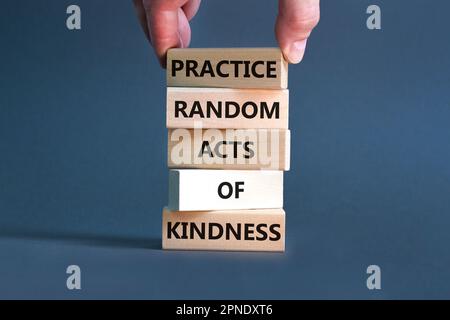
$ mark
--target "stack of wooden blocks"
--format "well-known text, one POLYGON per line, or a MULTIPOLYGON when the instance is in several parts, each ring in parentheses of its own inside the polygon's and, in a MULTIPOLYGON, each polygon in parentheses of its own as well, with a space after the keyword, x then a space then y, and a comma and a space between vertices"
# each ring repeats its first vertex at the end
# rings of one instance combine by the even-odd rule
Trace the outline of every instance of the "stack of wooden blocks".
POLYGON ((290 132, 288 128, 288 98, 287 81, 288 65, 279 49, 273 48, 249 48, 231 49, 169 49, 167 60, 167 107, 169 190, 169 204, 163 211, 163 249, 260 251, 285 251, 285 213, 283 209, 283 171, 289 170, 290 152, 290 132))

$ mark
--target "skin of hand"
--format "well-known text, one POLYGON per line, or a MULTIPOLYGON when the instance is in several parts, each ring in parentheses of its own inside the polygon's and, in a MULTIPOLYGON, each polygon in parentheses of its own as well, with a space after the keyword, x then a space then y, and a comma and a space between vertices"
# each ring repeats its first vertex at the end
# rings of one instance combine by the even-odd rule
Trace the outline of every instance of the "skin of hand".
MULTIPOLYGON (((201 0, 133 0, 139 20, 143 29, 163 67, 165 66, 166 53, 169 48, 185 48, 189 46, 191 35, 191 31, 189 22, 196 14, 200 6, 201 0)), ((279 45, 286 60, 290 63, 299 63, 302 59, 304 55, 307 41, 312 31, 319 21, 320 17, 320 0, 279 0, 279 8, 275 28, 275 34, 279 45)))

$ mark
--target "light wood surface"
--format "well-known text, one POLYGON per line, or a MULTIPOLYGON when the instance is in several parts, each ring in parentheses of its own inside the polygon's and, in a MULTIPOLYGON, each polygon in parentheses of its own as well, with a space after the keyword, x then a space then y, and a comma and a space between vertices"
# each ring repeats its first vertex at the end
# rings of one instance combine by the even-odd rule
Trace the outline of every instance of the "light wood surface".
POLYGON ((288 70, 288 64, 284 59, 280 49, 276 48, 186 48, 184 49, 169 49, 167 56, 167 86, 196 87, 252 88, 281 89, 287 88, 288 70))
POLYGON ((194 250, 222 250, 245 251, 285 251, 285 213, 283 209, 236 210, 222 211, 195 211, 187 212, 171 211, 164 207, 163 213, 162 232, 162 249, 194 250))
POLYGON ((289 94, 289 90, 233 89, 209 88, 183 88, 169 87, 167 90, 167 101, 166 110, 167 114, 166 123, 168 128, 234 128, 238 129, 243 128, 263 128, 288 129, 288 116, 289 94))
POLYGON ((169 172, 169 209, 180 211, 213 210, 250 209, 275 208, 283 208, 283 172, 271 170, 217 170, 195 169, 171 169, 169 172))
POLYGON ((180 129, 169 129, 168 134, 168 168, 175 168, 229 169, 237 169, 250 170, 254 169, 275 170, 281 170, 288 171, 290 164, 290 130, 266 129, 180 129))

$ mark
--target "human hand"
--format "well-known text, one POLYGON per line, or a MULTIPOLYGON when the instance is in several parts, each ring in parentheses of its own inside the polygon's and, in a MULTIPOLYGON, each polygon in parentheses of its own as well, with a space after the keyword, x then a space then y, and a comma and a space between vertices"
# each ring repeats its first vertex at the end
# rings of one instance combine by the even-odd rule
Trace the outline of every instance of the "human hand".
MULTIPOLYGON (((165 61, 167 50, 171 48, 184 48, 189 46, 191 35, 191 31, 189 22, 196 14, 200 5, 201 0, 133 0, 141 24, 147 37, 151 43, 162 65, 165 66, 165 61)), ((320 17, 319 0, 279 0, 279 10, 276 22, 275 31, 276 37, 283 54, 288 62, 293 63, 298 63, 303 59, 307 41, 312 31, 317 24, 320 17)))

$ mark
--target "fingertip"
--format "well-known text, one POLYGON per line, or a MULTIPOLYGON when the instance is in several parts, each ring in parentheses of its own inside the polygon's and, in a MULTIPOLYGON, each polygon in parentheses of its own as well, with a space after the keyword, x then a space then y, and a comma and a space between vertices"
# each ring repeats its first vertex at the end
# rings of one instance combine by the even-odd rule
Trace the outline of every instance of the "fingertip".
POLYGON ((283 54, 285 58, 289 63, 293 64, 297 64, 301 62, 304 56, 307 42, 307 39, 302 39, 304 40, 295 41, 289 45, 283 50, 283 54))
POLYGON ((188 0, 183 6, 182 8, 186 16, 188 21, 191 21, 192 19, 196 14, 200 6, 201 0, 188 0))
POLYGON ((320 13, 319 0, 304 0, 300 1, 296 0, 279 0, 279 10, 276 22, 275 31, 277 40, 285 58, 289 63, 296 64, 302 61, 304 57, 307 41, 312 31, 317 24, 320 18, 320 13))
MULTIPOLYGON (((177 34, 177 36, 178 40, 176 45, 161 47, 158 48, 154 47, 156 56, 157 56, 159 61, 162 68, 166 69, 167 63, 167 54, 170 49, 177 48, 185 48, 185 41, 190 41, 188 40, 183 40, 183 36, 181 35, 179 30, 177 34)), ((188 42, 187 45, 189 44, 188 42)))

